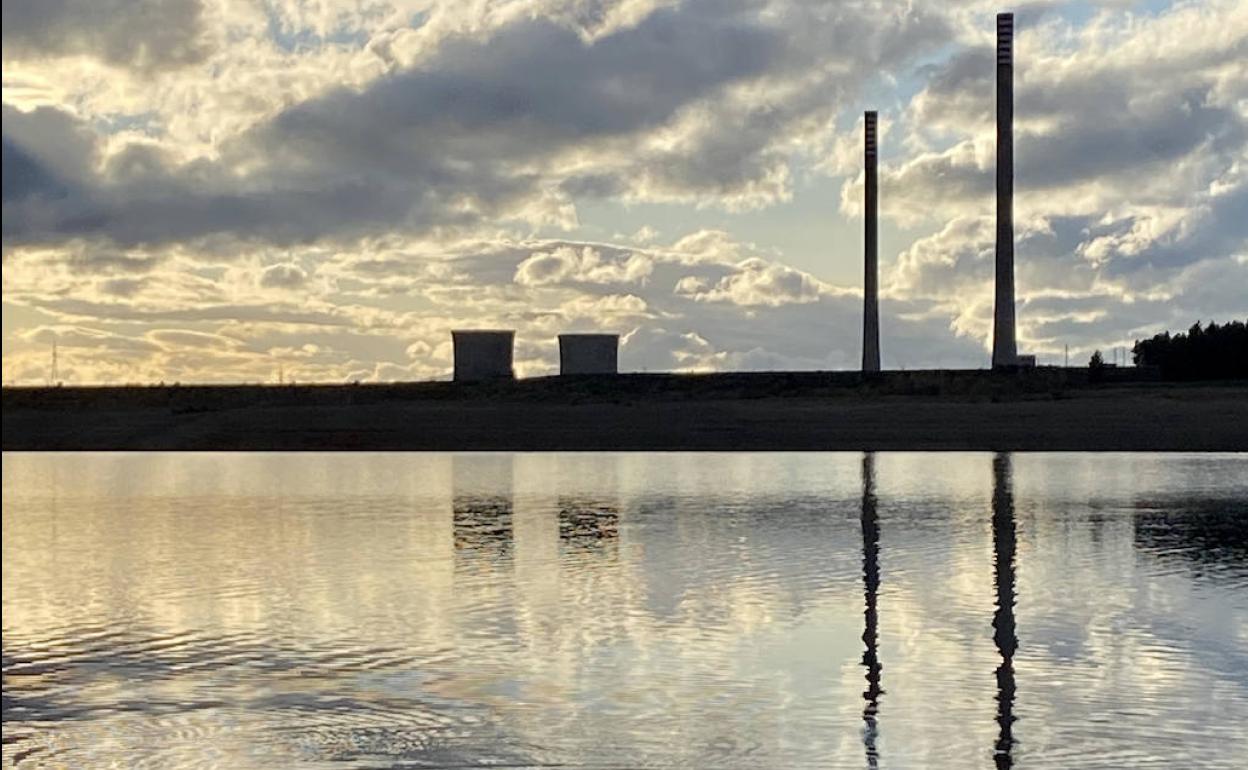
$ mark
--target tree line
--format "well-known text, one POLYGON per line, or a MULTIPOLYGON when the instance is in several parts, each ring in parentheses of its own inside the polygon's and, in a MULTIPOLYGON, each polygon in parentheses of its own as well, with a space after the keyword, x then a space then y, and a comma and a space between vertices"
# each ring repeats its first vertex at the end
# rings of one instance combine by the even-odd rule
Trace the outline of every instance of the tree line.
POLYGON ((1248 378, 1248 324, 1239 320, 1220 325, 1212 321, 1204 328, 1198 321, 1185 333, 1164 332, 1149 339, 1136 341, 1132 349, 1133 359, 1137 366, 1154 366, 1159 368, 1164 379, 1173 380, 1236 379, 1248 378))

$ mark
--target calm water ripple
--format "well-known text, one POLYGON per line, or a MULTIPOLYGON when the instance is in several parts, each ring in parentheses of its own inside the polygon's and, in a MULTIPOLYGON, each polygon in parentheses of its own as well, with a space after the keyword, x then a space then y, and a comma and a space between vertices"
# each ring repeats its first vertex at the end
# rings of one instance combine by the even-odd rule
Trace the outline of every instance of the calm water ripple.
POLYGON ((1248 716, 1248 455, 985 454, 9 454, 3 457, 3 767, 252 768, 998 768, 1245 767, 1248 716))

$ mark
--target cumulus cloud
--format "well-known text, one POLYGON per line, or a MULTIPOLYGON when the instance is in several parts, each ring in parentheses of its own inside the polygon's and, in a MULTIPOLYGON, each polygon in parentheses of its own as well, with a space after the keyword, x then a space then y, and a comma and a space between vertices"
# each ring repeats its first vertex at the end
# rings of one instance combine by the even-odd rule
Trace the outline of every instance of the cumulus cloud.
POLYGON ((59 175, 31 137, 30 116, 10 110, 5 119, 6 152, 16 161, 30 160, 26 182, 6 179, 6 235, 9 242, 53 242, 85 237, 129 245, 182 241, 223 233, 242 239, 287 244, 395 228, 413 232, 470 227, 501 219, 560 226, 575 225, 574 197, 677 201, 741 208, 782 200, 790 194, 790 156, 803 133, 820 130, 831 111, 827 95, 852 91, 851 79, 814 67, 831 42, 844 65, 866 72, 872 60, 891 55, 907 58, 939 43, 946 33, 938 17, 919 9, 877 16, 864 9, 828 20, 796 7, 762 14, 766 2, 688 2, 672 8, 637 3, 589 16, 630 20, 606 25, 611 34, 579 35, 562 14, 517 18, 484 34, 445 34, 420 61, 375 77, 361 87, 336 87, 289 105, 218 143, 212 156, 181 163, 178 152, 144 140, 104 144, 83 121, 63 111, 50 117, 79 137, 78 155, 108 158, 103 164, 82 162, 59 175), (861 41, 829 25, 863 30, 861 41))
POLYGON ((3 31, 3 54, 5 59, 34 59, 71 55, 82 55, 96 58, 108 64, 150 72, 161 68, 180 67, 200 62, 208 55, 212 46, 202 22, 203 9, 200 0, 8 0, 0 8, 3 31))
POLYGON ((586 246, 579 251, 567 246, 561 246, 550 252, 536 252, 526 259, 516 268, 515 283, 531 286, 565 283, 591 283, 602 284, 643 282, 653 271, 653 261, 642 254, 632 253, 622 260, 605 261, 599 250, 586 246))
MULTIPOLYGON (((1049 28, 1021 30, 1016 72, 1015 171, 1020 207, 1077 213, 1129 200, 1135 204, 1176 202, 1212 184, 1241 158, 1248 144, 1248 123, 1241 100, 1248 83, 1241 61, 1248 50, 1248 14, 1240 3, 1212 3, 1177 8, 1151 19, 1125 24, 1093 23, 1078 34, 1074 51, 1049 28)), ((995 156, 991 123, 995 96, 991 48, 966 50, 927 70, 928 80, 903 117, 912 144, 923 147, 934 130, 966 137, 943 148, 929 149, 884 165, 881 176, 881 209, 902 222, 926 218, 943 219, 973 206, 990 207, 995 156)), ((842 207, 854 213, 861 196, 861 178, 845 185, 842 207)))
MULTIPOLYGON (((882 111, 881 213, 886 219, 881 269, 884 360, 887 366, 981 366, 990 333, 994 140, 991 6, 980 3, 808 3, 785 0, 539 0, 489 4, 435 3, 413 15, 384 3, 238 5, 212 0, 104 5, 60 0, 4 5, 3 235, 6 381, 43 379, 49 330, 64 330, 68 372, 80 380, 270 379, 279 363, 305 380, 445 377, 450 369, 449 330, 468 323, 517 329, 517 371, 544 374, 558 365, 553 336, 571 328, 621 333, 623 367, 682 370, 856 367, 861 313, 859 293, 785 253, 792 217, 822 210, 840 233, 861 213, 861 110, 882 111), (841 202, 820 199, 829 176, 841 202)), ((1140 13, 1046 2, 1019 10, 1016 141, 1019 326, 1024 349, 1042 353, 1109 345, 1213 315, 1242 317, 1248 196, 1248 8, 1233 0, 1211 0, 1140 13)), ((834 238, 827 263, 837 274, 858 276, 860 241, 834 238)))
POLYGON ((298 265, 290 263, 281 263, 266 267, 261 273, 259 282, 262 287, 268 288, 291 289, 298 288, 304 285, 308 278, 307 273, 298 265))
MULTIPOLYGON (((1078 30, 1053 22, 1021 33, 1016 68, 1016 281, 1020 298, 1019 323, 1024 342, 1048 352, 1070 340, 1115 338, 1119 344, 1184 314, 1199 315, 1200 301, 1179 289, 1176 281, 1191 265, 1209 262, 1231 264, 1248 249, 1248 233, 1241 212, 1248 203, 1242 159, 1248 151, 1248 114, 1241 96, 1248 90, 1248 72, 1241 64, 1248 47, 1248 14, 1241 3, 1213 3, 1175 7, 1150 18, 1128 19, 1105 12, 1078 30)), ((911 151, 886 163, 881 171, 881 214, 906 227, 937 226, 904 249, 886 283, 893 296, 928 300, 948 315, 953 332, 986 341, 991 329, 994 189, 993 78, 991 48, 971 47, 925 69, 928 81, 900 118, 911 151)), ((842 186, 842 211, 858 215, 862 177, 842 186)))
POLYGON ((737 265, 735 271, 710 285, 703 279, 696 276, 685 276, 676 284, 676 292, 697 301, 712 302, 724 301, 743 306, 767 305, 772 306, 794 303, 805 303, 817 300, 821 292, 829 290, 810 275, 783 265, 757 258, 750 258, 737 265))
MULTIPOLYGON (((37 308, 87 328, 117 329, 94 339, 92 357, 78 357, 77 377, 88 378, 87 360, 115 361, 109 347, 136 328, 150 328, 141 341, 157 347, 123 376, 133 381, 140 372, 159 372, 158 380, 270 379, 278 360, 302 380, 442 378, 450 372, 449 331, 465 324, 517 329, 516 368, 525 375, 557 371, 557 334, 571 330, 622 334, 621 364, 625 370, 831 368, 854 365, 861 307, 857 293, 832 288, 799 270, 762 257, 751 245, 731 241, 723 233, 701 232, 669 244, 642 249, 562 240, 448 244, 435 254, 388 251, 375 255, 339 254, 328 258, 322 269, 338 276, 334 285, 351 291, 329 304, 317 285, 306 283, 310 296, 292 304, 281 289, 258 287, 251 269, 224 269, 215 288, 220 294, 184 304, 140 293, 124 304, 103 296, 88 300, 44 293, 38 282, 6 288, 6 302, 37 308), (538 255, 567 254, 574 269, 611 280, 517 282, 516 275, 538 255), (630 263, 649 265, 649 281, 621 282, 630 263), (392 303, 397 296, 419 299, 409 311, 395 312, 369 302, 392 303), (258 290, 275 292, 268 303, 242 304, 236 300, 258 290), (691 280, 704 288, 703 295, 673 290, 691 280), (389 287, 385 294, 371 295, 368 289, 376 281, 389 287), (191 365, 199 352, 202 370, 191 365), (365 298, 355 305, 348 296, 365 298)), ((891 334, 907 333, 917 341, 909 351, 885 345, 886 360, 906 361, 906 365, 949 363, 976 343, 959 343, 948 349, 930 340, 921 323, 900 318, 899 309, 886 305, 885 326, 891 334)), ((6 359, 6 376, 39 374, 44 352, 32 344, 6 359)), ((177 264, 160 266, 148 277, 157 287, 177 264)), ((106 366, 95 370, 122 376, 106 366)))

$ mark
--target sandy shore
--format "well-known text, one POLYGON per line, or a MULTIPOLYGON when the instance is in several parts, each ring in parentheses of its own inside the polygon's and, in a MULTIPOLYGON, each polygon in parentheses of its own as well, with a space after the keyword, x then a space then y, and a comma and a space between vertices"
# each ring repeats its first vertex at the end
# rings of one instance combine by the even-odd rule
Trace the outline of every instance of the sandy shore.
POLYGON ((553 379, 463 388, 446 383, 391 386, 51 389, 6 389, 3 401, 3 449, 10 450, 746 450, 1248 451, 1248 383, 1189 386, 1143 383, 1091 386, 1068 383, 992 381, 984 375, 931 383, 911 374, 907 381, 866 384, 845 378, 830 380, 812 375, 718 376, 686 380, 639 377, 621 381, 589 380, 570 384, 553 379))

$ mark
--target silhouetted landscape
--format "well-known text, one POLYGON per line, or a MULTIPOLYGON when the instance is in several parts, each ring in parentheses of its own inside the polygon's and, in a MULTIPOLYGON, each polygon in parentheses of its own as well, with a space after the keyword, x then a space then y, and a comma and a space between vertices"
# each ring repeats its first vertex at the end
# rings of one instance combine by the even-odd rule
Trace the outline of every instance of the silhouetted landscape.
POLYGON ((1234 322, 1136 342, 1134 367, 1108 366, 1097 351, 1088 367, 1018 367, 975 370, 714 373, 704 374, 576 374, 518 379, 510 375, 510 335, 504 335, 502 375, 462 381, 283 385, 185 385, 5 388, 3 392, 3 445, 6 450, 773 450, 925 450, 1236 451, 1248 449, 1248 381, 1244 323, 1234 322))
POLYGON ((1165 379, 1187 381, 1218 379, 1248 379, 1248 325, 1240 321, 1233 321, 1220 326, 1213 321, 1203 328, 1198 321, 1185 333, 1172 334, 1165 332, 1148 339, 1135 342, 1132 353, 1137 366, 1156 367, 1165 379))
POLYGON ((1155 371, 1135 368, 1106 370, 1104 383, 1090 384, 1088 369, 1038 369, 1007 372, 976 371, 735 373, 696 375, 641 374, 390 384, 268 386, 183 386, 5 389, 3 401, 4 449, 271 449, 581 450, 716 449, 1238 450, 1248 448, 1248 384, 1237 382, 1182 384, 1157 382, 1155 371))

